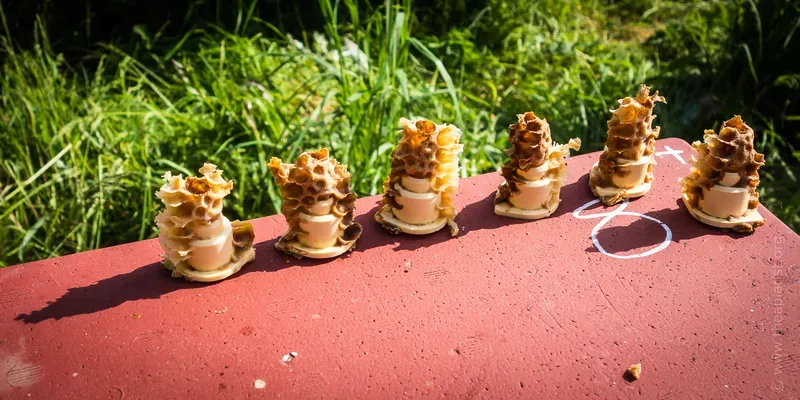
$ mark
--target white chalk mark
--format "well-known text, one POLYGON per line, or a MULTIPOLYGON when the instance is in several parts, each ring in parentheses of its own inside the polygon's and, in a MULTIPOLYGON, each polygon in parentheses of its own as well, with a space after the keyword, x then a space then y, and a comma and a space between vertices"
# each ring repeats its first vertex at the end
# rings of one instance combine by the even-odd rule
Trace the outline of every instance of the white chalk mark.
POLYGON ((663 147, 667 150, 666 151, 658 152, 655 153, 656 156, 662 156, 671 155, 678 159, 682 164, 686 164, 686 161, 682 158, 680 154, 684 153, 683 152, 682 150, 675 150, 669 147, 670 146, 665 146, 663 147))
POLYGON ((587 215, 581 215, 580 213, 589 207, 600 202, 600 199, 595 199, 574 210, 573 217, 580 219, 589 219, 602 218, 600 222, 591 230, 591 237, 595 246, 601 253, 614 258, 623 259, 629 259, 640 258, 648 256, 664 250, 670 243, 672 239, 672 233, 670 228, 663 222, 653 217, 640 213, 624 211, 630 203, 626 200, 620 204, 618 208, 610 212, 587 215), (621 215, 638 217, 653 221, 663 228, 666 233, 664 241, 658 246, 642 253, 626 255, 619 255, 610 253, 603 248, 597 237, 599 230, 607 224, 613 218, 621 215))

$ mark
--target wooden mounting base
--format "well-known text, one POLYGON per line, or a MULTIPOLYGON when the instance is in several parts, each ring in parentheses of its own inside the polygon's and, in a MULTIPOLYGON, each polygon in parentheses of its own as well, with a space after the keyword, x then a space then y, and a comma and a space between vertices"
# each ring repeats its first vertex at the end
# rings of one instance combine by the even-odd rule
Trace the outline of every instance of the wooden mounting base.
POLYGON ((533 210, 518 208, 513 206, 508 201, 504 201, 496 204, 494 210, 497 215, 522 219, 535 220, 548 217, 554 213, 558 207, 558 203, 550 209, 546 208, 533 209, 533 210))
POLYGON ((296 240, 286 242, 282 240, 274 245, 279 250, 283 251, 285 253, 299 258, 306 257, 314 259, 323 259, 336 257, 350 250, 354 246, 355 241, 349 243, 344 245, 340 245, 319 249, 306 246, 296 240))
POLYGON ((701 210, 690 205, 687 196, 683 195, 683 202, 687 209, 694 218, 703 223, 715 227, 727 229, 731 229, 737 232, 748 233, 753 232, 755 228, 765 224, 764 218, 760 214, 757 209, 750 209, 743 215, 739 217, 733 217, 726 219, 715 217, 707 214, 701 210))
POLYGON ((211 271, 199 271, 191 268, 186 261, 180 263, 176 266, 168 262, 164 263, 165 268, 172 271, 172 277, 177 278, 182 277, 188 281, 203 282, 214 282, 222 280, 236 273, 247 263, 255 259, 255 251, 253 247, 249 247, 235 262, 231 262, 219 269, 211 271))
MULTIPOLYGON (((595 187, 590 184, 590 188, 593 194, 601 200, 606 205, 611 206, 619 203, 625 199, 635 198, 640 197, 649 192, 652 186, 652 181, 650 182, 646 182, 632 188, 624 189, 613 187, 595 187)), ((594 164, 590 172, 590 176, 599 173, 597 164, 594 164)))
POLYGON ((386 205, 376 213, 375 219, 386 229, 391 232, 396 234, 402 232, 414 235, 424 235, 436 232, 442 229, 448 223, 447 218, 441 217, 430 223, 422 225, 409 224, 398 219, 393 214, 390 206, 386 205))

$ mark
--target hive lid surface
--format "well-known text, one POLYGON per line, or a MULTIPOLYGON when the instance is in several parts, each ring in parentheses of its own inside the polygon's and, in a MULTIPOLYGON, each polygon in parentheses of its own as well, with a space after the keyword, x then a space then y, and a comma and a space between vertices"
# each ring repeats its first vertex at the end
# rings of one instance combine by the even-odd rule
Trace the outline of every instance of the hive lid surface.
POLYGON ((748 397, 793 398, 800 395, 800 356, 798 292, 800 280, 800 238, 765 208, 759 208, 768 223, 748 237, 706 226, 693 219, 681 203, 678 179, 688 172, 692 148, 676 138, 657 141, 656 183, 647 196, 609 208, 597 203, 588 186, 588 171, 600 153, 569 158, 567 183, 561 192, 562 202, 552 217, 531 222, 494 215, 493 195, 502 178, 494 173, 462 180, 457 201, 460 234, 452 239, 446 229, 425 237, 388 234, 372 220, 381 197, 359 199, 357 219, 365 229, 355 251, 334 260, 297 260, 275 250, 273 245, 286 228, 281 215, 254 220, 257 260, 229 279, 211 285, 174 280, 160 264, 158 241, 150 240, 0 269, 0 399, 25 398, 144 398, 390 398, 435 395, 459 398, 604 398, 711 399, 748 397), (630 364, 642 363, 641 379, 628 383, 622 376, 630 364))

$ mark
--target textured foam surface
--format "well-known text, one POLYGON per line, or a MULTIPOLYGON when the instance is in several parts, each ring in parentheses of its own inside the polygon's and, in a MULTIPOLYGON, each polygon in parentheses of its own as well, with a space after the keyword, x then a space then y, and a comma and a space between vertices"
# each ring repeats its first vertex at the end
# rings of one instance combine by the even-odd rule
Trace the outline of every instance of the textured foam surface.
MULTIPOLYGON (((495 191, 502 178, 498 172, 462 180, 456 206, 461 234, 453 239, 446 230, 424 237, 388 234, 372 220, 380 197, 361 198, 356 203, 364 232, 353 253, 331 260, 297 260, 272 248, 286 227, 282 215, 254 220, 258 259, 227 280, 208 285, 172 280, 159 263, 159 244, 152 240, 0 269, 0 398, 87 398, 138 399, 177 398, 413 398, 425 396, 455 398, 606 398, 675 400, 752 398, 785 399, 800 397, 800 309, 800 239, 766 209, 761 209, 768 225, 747 236, 706 226, 693 219, 682 205, 678 180, 690 168, 671 155, 658 155, 660 182, 647 197, 605 208, 589 193, 587 172, 600 153, 569 158, 569 173, 558 211, 551 217, 532 222, 495 216, 492 210, 495 191), (622 377, 630 364, 642 363, 642 378, 630 384, 622 377), (667 227, 672 241, 663 248, 667 227)), ((657 142, 656 155, 672 147, 687 163, 693 148, 683 141, 668 139, 657 142)))

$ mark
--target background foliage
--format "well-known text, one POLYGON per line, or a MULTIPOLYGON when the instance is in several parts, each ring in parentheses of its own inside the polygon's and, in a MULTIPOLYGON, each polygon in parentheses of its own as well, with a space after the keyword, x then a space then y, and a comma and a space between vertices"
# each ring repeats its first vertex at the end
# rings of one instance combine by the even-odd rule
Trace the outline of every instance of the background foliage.
POLYGON ((522 111, 533 110, 549 119, 556 141, 581 136, 585 153, 603 148, 609 108, 644 82, 664 93, 670 103, 656 108, 663 137, 701 138, 703 129, 717 128, 723 120, 740 113, 757 132, 758 149, 766 154, 769 164, 762 171, 761 201, 795 230, 800 228, 798 105, 800 38, 796 37, 800 13, 797 0, 715 0, 703 1, 621 0, 437 0, 432 2, 331 0, 268 1, 84 1, 82 9, 73 2, 33 1, 2 3, 0 49, 0 266, 152 237, 156 234, 153 221, 159 205, 153 195, 165 170, 192 175, 204 161, 216 162, 237 185, 225 204, 232 218, 248 219, 275 213, 280 202, 265 163, 272 156, 291 159, 304 150, 325 146, 350 167, 358 195, 378 194, 397 135, 397 122, 401 116, 418 116, 455 123, 465 131, 464 176, 493 171, 503 162, 507 125, 522 111))

